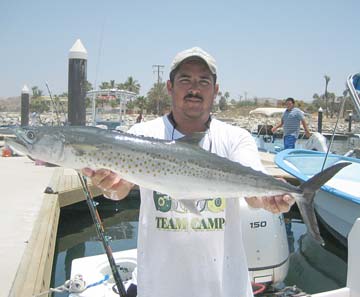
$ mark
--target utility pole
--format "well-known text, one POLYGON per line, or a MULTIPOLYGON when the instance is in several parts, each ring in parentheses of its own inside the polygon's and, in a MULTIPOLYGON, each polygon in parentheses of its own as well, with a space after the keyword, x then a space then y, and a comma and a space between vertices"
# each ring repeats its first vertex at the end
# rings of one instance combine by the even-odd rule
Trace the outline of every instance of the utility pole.
POLYGON ((157 64, 152 66, 155 70, 152 72, 157 73, 157 92, 158 90, 157 99, 157 110, 158 116, 160 113, 160 92, 159 87, 160 89, 160 83, 162 80, 160 73, 163 74, 163 71, 164 65, 159 65, 157 64))
POLYGON ((163 74, 163 72, 164 71, 160 70, 164 68, 164 65, 154 65, 152 66, 154 69, 158 69, 153 71, 155 72, 153 73, 157 73, 157 81, 158 85, 160 83, 162 79, 161 78, 160 73, 163 74))

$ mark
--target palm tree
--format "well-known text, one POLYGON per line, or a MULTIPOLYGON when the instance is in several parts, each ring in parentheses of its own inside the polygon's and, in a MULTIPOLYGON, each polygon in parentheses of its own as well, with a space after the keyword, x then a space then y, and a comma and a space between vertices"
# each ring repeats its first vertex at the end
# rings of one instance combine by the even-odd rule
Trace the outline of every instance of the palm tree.
POLYGON ((111 84, 108 82, 102 82, 100 86, 98 87, 101 89, 110 89, 111 88, 111 84))
POLYGON ((138 96, 140 97, 137 97, 135 101, 135 105, 139 108, 141 113, 143 113, 143 111, 146 107, 147 101, 146 97, 142 96, 138 96))
POLYGON ((324 93, 325 99, 325 104, 326 116, 328 119, 328 98, 327 89, 329 81, 330 81, 330 77, 326 75, 324 75, 326 85, 325 83, 325 95, 324 93))
POLYGON ((218 91, 217 96, 219 99, 218 99, 220 102, 220 98, 221 99, 223 95, 221 91, 218 91))
POLYGON ((129 76, 126 81, 122 84, 121 84, 125 90, 127 90, 133 92, 137 94, 139 94, 140 89, 140 85, 137 80, 133 80, 135 79, 131 76, 129 76))
POLYGON ((150 90, 147 94, 148 102, 148 110, 154 114, 158 114, 159 115, 170 108, 171 104, 171 100, 169 95, 168 95, 166 87, 166 83, 161 82, 159 83, 154 83, 153 87, 150 90))
POLYGON ((41 90, 36 86, 32 87, 32 89, 33 96, 31 97, 35 98, 38 98, 42 96, 43 95, 43 91, 41 90))

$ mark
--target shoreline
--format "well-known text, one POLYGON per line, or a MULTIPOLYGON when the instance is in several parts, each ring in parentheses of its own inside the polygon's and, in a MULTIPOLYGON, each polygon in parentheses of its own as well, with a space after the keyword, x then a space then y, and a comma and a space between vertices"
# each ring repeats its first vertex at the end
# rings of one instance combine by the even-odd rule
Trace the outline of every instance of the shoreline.
MULTIPOLYGON (((271 117, 257 116, 243 115, 235 112, 231 114, 227 112, 221 112, 217 113, 213 113, 213 117, 232 125, 238 126, 252 132, 258 131, 258 125, 269 125, 274 126, 280 122, 282 116, 271 117)), ((340 118, 337 125, 336 134, 360 134, 360 122, 351 121, 351 132, 349 132, 349 123, 344 118, 340 118)), ((5 126, 9 126, 20 125, 21 121, 20 113, 16 112, 0 112, 0 127, 5 126)), ((57 122, 56 114, 47 113, 40 115, 40 119, 30 117, 29 121, 29 125, 35 125, 44 124, 51 125, 57 122)), ((322 130, 324 134, 332 133, 337 121, 337 118, 329 118, 323 117, 322 130)), ((307 123, 311 132, 318 132, 318 120, 316 114, 306 118, 307 123)), ((124 122, 124 128, 128 128, 135 124, 138 114, 127 114, 123 116, 124 122)), ((107 113, 102 115, 102 121, 119 121, 119 114, 107 113)), ((143 114, 143 121, 147 121, 155 118, 158 116, 156 115, 143 114)), ((92 118, 87 112, 87 124, 91 124, 92 118)), ((61 120, 64 122, 66 118, 62 117, 61 120)), ((303 131, 302 126, 301 124, 301 131, 303 131)), ((281 132, 281 127, 278 131, 281 132)))

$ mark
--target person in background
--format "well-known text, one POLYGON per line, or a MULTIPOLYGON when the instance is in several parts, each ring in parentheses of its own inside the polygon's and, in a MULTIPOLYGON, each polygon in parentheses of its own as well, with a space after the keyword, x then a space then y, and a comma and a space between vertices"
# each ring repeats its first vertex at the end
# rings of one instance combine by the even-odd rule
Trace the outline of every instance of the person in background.
MULTIPOLYGON (((230 199, 213 199, 197 200, 196 204, 200 214, 193 214, 178 200, 173 199, 164 193, 140 187, 141 199, 138 233, 137 258, 137 292, 139 297, 181 297, 186 296, 209 297, 249 297, 253 296, 242 238, 240 202, 238 198, 230 199)), ((171 65, 167 89, 172 99, 172 109, 170 113, 149 121, 136 124, 127 132, 135 134, 169 140, 175 140, 197 132, 205 132, 204 137, 199 145, 210 152, 260 171, 264 171, 255 142, 250 133, 244 129, 227 124, 212 117, 210 113, 219 89, 217 82, 217 66, 214 58, 198 46, 182 51, 176 55, 171 65)), ((83 174, 91 178, 93 184, 101 189, 106 197, 116 200, 126 198, 133 185, 110 170, 83 168, 83 174)), ((247 203, 254 208, 263 208, 274 213, 287 212, 294 202, 293 196, 285 195, 264 197, 247 197, 247 203)), ((184 192, 188 185, 184 184, 184 192)))
POLYGON ((143 119, 143 118, 141 111, 136 119, 136 123, 140 123, 143 119))
POLYGON ((286 109, 279 124, 272 128, 273 134, 278 128, 283 127, 283 133, 284 149, 291 149, 295 148, 295 143, 298 138, 300 130, 300 122, 302 123, 305 133, 306 137, 310 138, 310 133, 303 113, 300 109, 295 107, 295 100, 292 98, 285 99, 286 109))

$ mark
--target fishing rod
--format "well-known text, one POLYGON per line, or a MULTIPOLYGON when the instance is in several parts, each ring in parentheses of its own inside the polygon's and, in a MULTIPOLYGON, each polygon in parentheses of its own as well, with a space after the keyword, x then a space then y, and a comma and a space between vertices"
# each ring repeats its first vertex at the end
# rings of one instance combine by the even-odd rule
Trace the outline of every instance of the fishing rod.
POLYGON ((92 218, 97 232, 97 234, 102 243, 106 253, 109 263, 117 288, 117 292, 113 289, 117 293, 122 297, 126 297, 127 296, 125 288, 115 262, 112 251, 108 239, 104 233, 104 228, 99 214, 97 210, 96 205, 93 199, 89 189, 88 185, 84 176, 78 172, 78 176, 80 180, 86 199, 90 212, 92 218))
POLYGON ((322 166, 321 171, 323 171, 326 163, 326 161, 334 140, 335 134, 339 120, 341 114, 343 114, 343 111, 346 99, 346 98, 345 94, 342 101, 341 107, 338 114, 337 118, 332 134, 329 146, 328 147, 324 160, 322 166))

